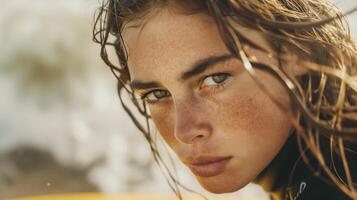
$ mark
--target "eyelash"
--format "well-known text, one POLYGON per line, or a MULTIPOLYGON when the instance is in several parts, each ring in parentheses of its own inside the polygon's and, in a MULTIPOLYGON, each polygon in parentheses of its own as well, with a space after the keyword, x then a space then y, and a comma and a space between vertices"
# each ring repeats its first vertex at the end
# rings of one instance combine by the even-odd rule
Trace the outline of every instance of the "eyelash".
POLYGON ((148 99, 147 100, 148 95, 149 95, 154 92, 157 91, 162 91, 164 90, 154 89, 156 90, 152 90, 146 93, 143 94, 143 96, 142 94, 140 98, 144 101, 149 104, 154 104, 160 101, 161 99, 153 101, 148 99))
MULTIPOLYGON (((206 87, 210 87, 214 90, 224 87, 226 83, 228 78, 232 76, 231 75, 230 73, 216 73, 205 76, 199 81, 200 85, 204 84, 203 83, 207 78, 216 76, 221 75, 226 75, 225 79, 221 82, 220 83, 216 83, 216 85, 212 86, 204 86, 206 87)), ((148 95, 149 95, 156 91, 165 91, 163 90, 156 89, 149 91, 140 96, 140 98, 144 101, 149 104, 154 104, 160 101, 163 98, 165 97, 161 97, 160 99, 156 100, 149 100, 147 99, 148 95)), ((205 88, 200 86, 201 90, 203 88, 205 88)), ((164 92, 168 93, 167 91, 164 92)), ((168 95, 164 96, 167 97, 168 95)))

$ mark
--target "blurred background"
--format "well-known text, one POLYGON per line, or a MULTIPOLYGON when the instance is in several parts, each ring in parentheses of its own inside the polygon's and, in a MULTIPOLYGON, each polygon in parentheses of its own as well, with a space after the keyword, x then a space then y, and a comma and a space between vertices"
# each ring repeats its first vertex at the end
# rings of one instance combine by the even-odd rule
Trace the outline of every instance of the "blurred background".
MULTIPOLYGON (((115 78, 99 58, 99 45, 92 43, 92 29, 94 12, 101 2, 97 0, 14 0, 10 1, 0 0, 0 112, 0 199, 37 195, 86 192, 98 192, 110 195, 131 194, 152 194, 173 195, 164 178, 152 159, 149 147, 123 111, 117 98, 115 78)), ((193 179, 187 169, 178 163, 178 172, 180 179, 184 184, 214 199, 219 197, 204 192, 193 179)), ((246 198, 254 197, 266 199, 266 195, 258 186, 251 184, 241 191, 225 195, 246 198)), ((357 0, 341 0, 334 3, 344 11, 357 5, 357 0)), ((357 38, 357 13, 348 17, 353 38, 357 38)))

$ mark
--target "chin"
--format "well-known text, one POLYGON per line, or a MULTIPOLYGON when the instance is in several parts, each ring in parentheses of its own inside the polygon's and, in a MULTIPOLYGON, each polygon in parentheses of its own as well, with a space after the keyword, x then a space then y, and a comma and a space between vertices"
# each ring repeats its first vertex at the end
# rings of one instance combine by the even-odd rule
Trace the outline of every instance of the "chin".
POLYGON ((236 192, 237 191, 246 186, 249 182, 245 183, 238 182, 240 181, 238 180, 234 180, 233 176, 227 179, 226 179, 215 177, 210 177, 206 178, 202 177, 196 177, 202 187, 209 192, 217 194, 228 193, 236 192))

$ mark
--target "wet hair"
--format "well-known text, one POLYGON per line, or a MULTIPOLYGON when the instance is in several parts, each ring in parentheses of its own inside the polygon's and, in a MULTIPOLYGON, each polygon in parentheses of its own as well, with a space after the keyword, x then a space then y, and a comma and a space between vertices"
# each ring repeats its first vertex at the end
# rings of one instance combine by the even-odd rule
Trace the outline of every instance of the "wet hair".
MULTIPOLYGON (((356 154, 357 124, 357 48, 349 33, 348 24, 344 19, 344 15, 332 4, 326 0, 206 0, 104 0, 96 13, 93 34, 93 40, 101 45, 101 56, 118 80, 118 94, 123 107, 149 143, 157 163, 168 172, 168 183, 181 200, 179 186, 183 186, 174 177, 161 157, 150 131, 150 116, 143 101, 136 99, 129 84, 130 78, 128 67, 128 54, 122 36, 123 30, 128 26, 139 26, 156 9, 171 5, 179 6, 190 12, 205 12, 214 19, 219 29, 221 37, 231 54, 242 60, 245 68, 262 89, 280 109, 287 110, 265 89, 264 85, 255 75, 255 69, 267 71, 279 80, 286 89, 291 97, 296 115, 289 117, 296 130, 298 144, 302 157, 307 164, 311 161, 302 153, 307 149, 314 157, 330 181, 339 189, 348 196, 352 198, 357 198, 356 187, 351 174, 351 169, 345 152, 356 154), (245 44, 266 51, 253 43, 240 32, 238 25, 256 30, 264 34, 276 51, 276 57, 279 61, 280 66, 267 66, 251 58, 246 51, 245 44), (307 73, 298 77, 290 77, 281 67, 283 60, 281 53, 286 47, 293 50, 300 57, 305 59, 304 67, 308 69, 307 73), (124 91, 137 109, 132 111, 124 100, 124 91), (117 64, 110 58, 110 48, 114 48, 119 61, 117 64), (140 123, 136 111, 144 117, 145 123, 140 123), (334 163, 334 156, 338 157, 339 164, 334 163), (342 170, 335 170, 338 164, 342 170)), ((344 14, 346 15, 357 10, 356 8, 344 14)))

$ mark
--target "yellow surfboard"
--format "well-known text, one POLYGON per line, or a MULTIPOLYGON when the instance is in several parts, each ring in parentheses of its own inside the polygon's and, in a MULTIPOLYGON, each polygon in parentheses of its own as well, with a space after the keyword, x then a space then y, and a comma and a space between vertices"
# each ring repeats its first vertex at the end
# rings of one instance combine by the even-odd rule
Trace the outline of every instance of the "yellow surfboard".
MULTIPOLYGON (((20 198, 8 199, 11 200, 178 200, 178 198, 173 196, 154 195, 136 194, 130 194, 113 196, 101 194, 99 193, 82 193, 78 194, 65 194, 51 195, 39 196, 20 198)), ((231 198, 233 197, 228 198, 222 197, 224 198, 219 198, 219 200, 264 200, 266 199, 258 198, 231 198)), ((203 198, 196 196, 194 197, 185 197, 182 199, 187 200, 204 200, 203 198)), ((217 200, 217 198, 212 199, 208 198, 210 200, 217 200)))
POLYGON ((10 199, 13 200, 177 200, 177 198, 173 197, 169 197, 150 195, 140 195, 136 194, 120 195, 115 196, 105 195, 97 193, 82 193, 80 194, 64 194, 56 195, 36 196, 32 197, 20 198, 10 199))

